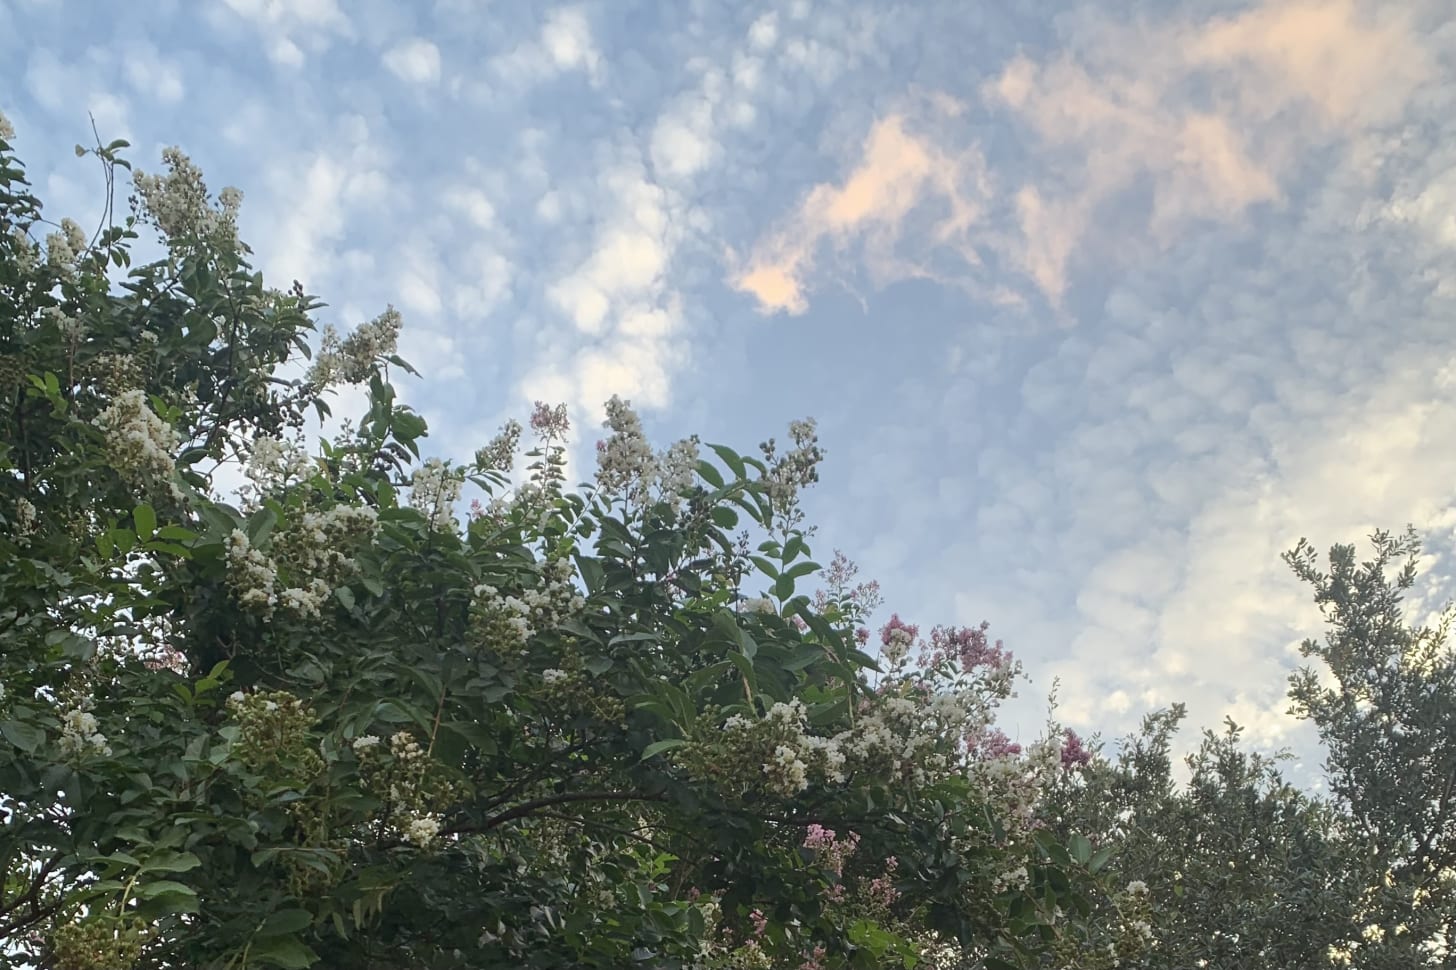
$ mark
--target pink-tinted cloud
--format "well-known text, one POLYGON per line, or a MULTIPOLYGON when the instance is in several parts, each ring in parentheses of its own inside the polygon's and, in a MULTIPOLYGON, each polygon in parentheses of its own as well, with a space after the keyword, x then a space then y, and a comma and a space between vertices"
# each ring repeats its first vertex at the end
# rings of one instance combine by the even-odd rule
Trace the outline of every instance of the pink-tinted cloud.
POLYGON ((856 250, 875 285, 931 274, 931 255, 956 254, 967 278, 978 278, 983 253, 994 252, 1056 306, 1063 299, 1073 266, 1090 250, 1102 254, 1170 245, 1200 222, 1238 222, 1259 204, 1279 204, 1289 172, 1305 153, 1396 120, 1421 83, 1433 76, 1433 61, 1410 24, 1397 13, 1370 17, 1352 0, 1271 0, 1240 15, 1200 22, 1172 21, 1150 27, 1103 24, 1087 57, 1063 52, 1038 61, 1020 55, 980 89, 984 107, 1007 114, 1055 175, 1027 182, 1017 173, 989 172, 978 146, 955 147, 953 119, 964 107, 945 96, 917 101, 875 122, 846 178, 813 187, 790 216, 758 242, 733 273, 732 284, 755 297, 763 312, 803 313, 826 252, 839 257, 856 250), (1148 207, 1135 239, 1114 238, 1099 225, 1099 209, 1136 187, 1150 188, 1148 207), (1007 212, 1007 224, 989 224, 986 213, 1007 212))
MULTIPOLYGON (((819 252, 826 245, 839 252, 858 242, 871 277, 881 282, 923 273, 915 256, 902 247, 912 215, 926 202, 934 199, 936 212, 916 228, 916 244, 953 248, 969 261, 978 259, 970 245, 970 231, 981 212, 987 189, 984 161, 978 151, 958 152, 939 144, 904 114, 891 114, 875 123, 864 143, 862 156, 842 182, 816 185, 781 227, 759 242, 731 280, 735 287, 754 296, 763 311, 803 312, 819 252)), ((933 111, 941 117, 958 108, 954 103, 943 99, 933 111)))

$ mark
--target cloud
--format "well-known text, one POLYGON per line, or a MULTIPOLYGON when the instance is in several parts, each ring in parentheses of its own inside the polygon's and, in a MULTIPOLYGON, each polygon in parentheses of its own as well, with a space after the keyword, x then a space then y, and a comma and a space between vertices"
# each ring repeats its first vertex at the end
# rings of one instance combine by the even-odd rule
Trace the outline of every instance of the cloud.
POLYGON ((704 185, 733 184, 735 160, 726 139, 757 121, 756 100, 769 93, 766 55, 778 36, 775 16, 755 19, 734 45, 717 57, 688 57, 677 93, 648 116, 640 139, 630 132, 614 132, 609 145, 598 146, 597 161, 583 184, 562 183, 537 170, 537 139, 529 139, 526 171, 518 183, 543 186, 534 211, 540 221, 567 235, 566 260, 543 282, 544 308, 549 318, 565 320, 569 329, 548 328, 538 362, 518 384, 521 397, 567 402, 576 418, 595 428, 604 416, 603 403, 615 393, 644 409, 663 409, 673 400, 674 376, 691 361, 690 322, 684 299, 682 263, 712 238, 711 216, 698 200, 704 185))
POLYGON ((565 7, 550 11, 534 40, 522 43, 508 53, 491 58, 488 68, 496 77, 516 87, 523 87, 544 82, 564 73, 580 71, 595 85, 602 83, 605 62, 595 43, 590 22, 580 7, 565 7))
POLYGON ((109 82, 111 58, 100 50, 93 47, 79 63, 65 63, 49 48, 37 48, 31 52, 25 71, 25 86, 37 104, 61 120, 73 139, 90 144, 93 138, 88 112, 104 142, 119 138, 133 141, 134 135, 130 101, 109 82))
POLYGON ((1065 293, 1074 245, 1091 234, 1097 209, 1147 178, 1153 188, 1146 230, 1162 246, 1199 221, 1236 222, 1253 206, 1282 199, 1280 184, 1309 152, 1358 129, 1395 120, 1433 66, 1410 25, 1394 20, 1370 24, 1348 0, 1267 4, 1237 16, 1198 23, 1174 22, 1150 29, 1107 27, 1099 35, 1095 56, 1084 59, 1065 51, 1041 64, 1021 55, 982 89, 988 102, 1004 106, 1060 165, 1060 184, 1019 190, 1036 204, 1019 205, 1021 239, 1010 254, 1053 301, 1065 293), (1190 94, 1200 86, 1207 90, 1202 98, 1190 94))
POLYGON ((367 121, 358 115, 346 115, 331 127, 325 146, 292 152, 273 166, 265 180, 266 189, 255 199, 251 194, 244 209, 243 234, 252 242, 266 278, 281 282, 296 278, 312 291, 349 256, 343 245, 350 220, 368 218, 392 200, 398 203, 401 190, 391 177, 389 157, 367 121), (250 226, 260 226, 256 235, 250 235, 250 226))
MULTIPOLYGON (((353 25, 334 0, 223 0, 223 5, 234 14, 251 23, 263 39, 268 55, 274 62, 287 67, 298 67, 306 59, 305 48, 316 53, 328 49, 334 35, 348 37, 353 35, 353 25)), ((232 25, 220 23, 223 30, 232 31, 232 25)))
MULTIPOLYGON (((806 293, 822 247, 827 245, 837 253, 857 243, 873 280, 883 282, 908 276, 930 275, 928 253, 943 248, 953 250, 972 266, 980 263, 969 233, 982 212, 989 190, 984 157, 974 148, 958 152, 942 147, 915 126, 907 115, 895 113, 876 122, 865 141, 860 161, 841 182, 817 185, 780 228, 757 243, 747 260, 733 275, 732 286, 756 297, 761 311, 801 313, 809 306, 806 293), (911 236, 919 252, 906 254, 900 244, 911 236), (921 215, 923 224, 909 225, 912 215, 921 215), (934 204, 935 215, 920 211, 928 203, 934 204)), ((941 98, 936 105, 939 115, 954 115, 960 107, 941 98)))
POLYGON ((399 42, 387 50, 382 57, 382 62, 388 70, 401 80, 414 84, 431 85, 438 83, 441 75, 441 62, 440 53, 436 45, 422 38, 410 38, 399 42))
POLYGON ((671 216, 682 201, 651 179, 641 158, 626 148, 622 157, 598 178, 599 222, 585 254, 545 289, 546 304, 570 323, 575 336, 554 341, 554 352, 521 381, 522 397, 568 402, 574 414, 585 415, 593 425, 601 420, 603 403, 614 393, 633 399, 637 407, 661 407, 667 403, 671 369, 681 361, 683 349, 678 342, 682 305, 667 280, 667 270, 683 235, 671 216))
MULTIPOLYGON (((987 165, 978 145, 957 142, 955 118, 969 109, 942 96, 895 109, 874 121, 846 180, 814 186, 790 216, 756 242, 744 264, 734 267, 732 284, 755 297, 762 311, 803 313, 825 248, 841 259, 855 247, 876 284, 930 275, 936 258, 953 255, 967 280, 981 277, 987 257, 1029 279, 1053 306, 1061 307, 1079 254, 1095 250, 1103 260, 1116 238, 1131 255, 1168 246, 1201 223, 1238 224, 1255 206, 1284 202, 1283 184, 1309 154, 1357 131, 1395 122, 1435 66, 1410 23, 1393 14, 1372 22, 1347 0, 1294 3, 1270 2, 1238 16, 1197 22, 1179 18, 1151 27, 1098 23, 1085 53, 1065 49, 1038 60, 1019 54, 980 87, 981 112, 1004 112, 1024 135, 1044 175, 1027 179, 987 165), (928 219, 921 209, 948 206, 947 216, 928 219), (1122 210, 1118 218, 1106 220, 1108 206, 1122 210)), ((1002 287, 982 286, 982 293, 1011 298, 1002 287)))
POLYGON ((153 45, 145 43, 129 46, 121 55, 123 73, 127 82, 138 94, 151 97, 164 104, 174 104, 182 99, 186 90, 181 71, 176 64, 160 56, 153 45))

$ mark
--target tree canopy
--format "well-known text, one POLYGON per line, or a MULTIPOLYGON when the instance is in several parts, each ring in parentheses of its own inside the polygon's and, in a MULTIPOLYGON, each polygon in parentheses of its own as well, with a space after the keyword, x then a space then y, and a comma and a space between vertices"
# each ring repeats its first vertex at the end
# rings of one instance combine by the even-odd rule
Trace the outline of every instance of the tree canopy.
POLYGON ((1154 712, 1118 746, 1083 740, 1054 723, 1024 748, 995 727, 1021 666, 987 628, 876 623, 879 593, 841 553, 820 566, 799 500, 825 457, 810 419, 747 454, 692 438, 655 447, 628 401, 609 400, 591 481, 568 487, 571 422, 564 406, 541 403, 467 457, 430 455, 427 424, 396 389, 421 376, 397 352, 403 319, 394 309, 340 333, 305 287, 265 284, 238 232, 241 192, 211 192, 188 156, 169 148, 160 173, 132 172, 121 141, 92 148, 105 213, 96 229, 46 219, 0 117, 0 963, 62 969, 307 967, 1009 968, 1403 968, 1448 965, 1456 904, 1456 666, 1447 612, 1434 627, 1413 626, 1404 614, 1420 547, 1414 534, 1376 533, 1372 559, 1336 544, 1324 566, 1307 541, 1286 555, 1329 621, 1288 684, 1292 713, 1314 725, 1326 754, 1324 793, 1292 785, 1276 758, 1248 750, 1237 724, 1202 735, 1179 782, 1173 755, 1183 707, 1154 712), (335 421, 330 404, 346 385, 364 389, 368 407, 335 421), (117 213, 118 179, 131 177, 129 211, 117 213), (147 233, 158 257, 133 265, 147 233))
POLYGON ((979 627, 919 632, 895 618, 882 630, 879 661, 867 651, 866 604, 842 559, 826 571, 813 561, 797 498, 823 457, 809 420, 752 456, 689 439, 656 450, 627 402, 612 399, 593 483, 566 488, 566 409, 538 403, 521 468, 523 426, 511 421, 467 462, 426 456, 427 424, 397 396, 394 382, 414 374, 396 350, 402 319, 392 308, 345 334, 316 324, 322 305, 302 288, 266 285, 238 234, 239 192, 210 193, 196 165, 173 148, 161 173, 134 172, 130 213, 114 213, 116 179, 131 170, 118 142, 88 150, 105 182, 106 216, 96 231, 46 220, 5 129, 0 154, 0 948, 16 963, 79 970, 143 967, 653 967, 1110 966, 1144 952, 1151 939, 1145 896, 1113 887, 1103 852, 1079 834, 1058 839, 1035 816, 1043 788, 1068 768, 1058 730, 1020 754, 999 743, 993 719, 1019 668, 979 627), (368 409, 311 446, 302 432, 344 384, 367 388, 368 409), (144 231, 157 235, 160 258, 134 266, 131 252, 144 231), (230 495, 216 485, 220 467, 245 468, 246 486, 230 495), (467 486, 485 499, 461 509, 467 486))

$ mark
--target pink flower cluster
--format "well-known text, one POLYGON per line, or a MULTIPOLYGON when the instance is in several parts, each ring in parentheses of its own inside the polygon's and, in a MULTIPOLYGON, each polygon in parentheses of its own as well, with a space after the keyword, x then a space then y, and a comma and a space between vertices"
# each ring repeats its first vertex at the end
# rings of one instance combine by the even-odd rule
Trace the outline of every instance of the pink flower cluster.
POLYGON ((1071 769, 1083 767, 1091 761, 1092 753, 1086 749, 1080 736, 1070 728, 1064 730, 1064 740, 1061 752, 1061 763, 1064 768, 1071 769))
POLYGON ((900 894, 893 884, 898 865, 898 861, 895 856, 891 856, 886 859, 884 873, 880 876, 868 882, 866 889, 866 895, 873 904, 889 909, 898 898, 900 894))
POLYGON ((1019 743, 1013 742, 1000 728, 990 727, 966 739, 968 753, 983 760, 1015 757, 1021 754, 1023 749, 1019 743))
POLYGON ((564 439, 570 430, 570 424, 565 403, 553 407, 541 401, 536 401, 530 420, 530 426, 537 435, 544 438, 564 439))
POLYGON ((799 970, 825 970, 825 960, 827 956, 827 949, 822 945, 817 945, 810 955, 800 964, 799 970))
POLYGON ((896 612, 880 630, 881 644, 888 647, 900 642, 914 642, 919 636, 919 625, 904 623, 896 612))
POLYGON ((947 662, 953 662, 958 665, 962 673, 969 674, 980 668, 997 668, 1010 663, 1013 658, 1011 653, 1005 649, 1002 641, 998 640, 993 645, 986 634, 990 623, 984 620, 979 626, 958 628, 939 626, 932 629, 928 646, 922 653, 921 665, 925 667, 937 667, 947 662))
POLYGON ((844 863, 857 847, 861 837, 851 831, 845 839, 839 841, 835 831, 815 823, 808 826, 803 846, 818 853, 821 862, 837 876, 842 875, 844 863))

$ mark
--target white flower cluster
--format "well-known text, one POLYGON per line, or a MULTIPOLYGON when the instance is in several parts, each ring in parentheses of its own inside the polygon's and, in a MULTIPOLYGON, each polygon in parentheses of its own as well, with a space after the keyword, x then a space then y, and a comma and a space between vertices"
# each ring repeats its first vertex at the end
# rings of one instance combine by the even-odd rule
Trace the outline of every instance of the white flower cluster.
POLYGON ((95 717, 80 704, 64 712, 62 716, 62 732, 60 738, 60 747, 65 757, 81 757, 92 754, 107 757, 113 753, 107 739, 99 730, 99 726, 95 717))
POLYGON ((0 113, 0 139, 9 142, 14 140, 17 135, 13 126, 3 113, 0 113))
POLYGON ((680 500, 679 493, 693 485, 696 479, 699 450, 696 436, 680 440, 659 455, 655 454, 644 434, 640 419, 627 402, 615 395, 606 404, 607 417, 604 425, 613 433, 598 446, 596 479, 599 487, 605 492, 621 495, 636 504, 646 503, 651 497, 654 484, 659 498, 675 506, 680 500))
POLYGON ((217 207, 212 204, 200 169, 177 146, 163 150, 162 158, 169 171, 167 175, 149 175, 137 170, 134 176, 141 216, 158 228, 171 244, 193 239, 236 244, 237 218, 243 194, 235 188, 225 188, 219 193, 217 207))
POLYGON ((1034 742, 1027 746, 1021 757, 1002 757, 977 760, 972 763, 972 772, 1000 804, 1004 821, 1012 830, 1029 831, 1034 822, 1034 812, 1043 792, 1063 771, 1061 758, 1063 739, 1061 735, 1053 735, 1034 742))
POLYGON ((229 580, 241 604, 269 617, 278 606, 298 616, 317 617, 335 588, 351 575, 357 564, 347 551, 372 535, 377 526, 377 514, 372 508, 341 505, 322 511, 304 511, 293 525, 274 534, 272 557, 254 546, 245 532, 235 529, 226 541, 229 580), (280 564, 284 567, 292 584, 280 588, 280 564))
POLYGON ((1007 891, 1016 891, 1026 888, 1030 882, 1029 872, 1023 864, 1013 869, 998 874, 992 881, 992 891, 997 894, 1007 891))
POLYGON ((792 507, 802 489, 818 481, 817 466, 825 455, 818 445, 815 419, 809 418, 790 423, 789 429, 794 448, 780 456, 776 453, 776 443, 772 438, 761 446, 768 469, 765 479, 769 497, 776 508, 782 510, 792 507))
POLYGON ((522 649, 535 633, 555 626, 568 617, 585 609, 585 600, 572 584, 574 569, 570 560, 562 558, 548 561, 542 566, 540 584, 535 588, 524 588, 519 596, 504 594, 494 585, 482 584, 474 588, 474 606, 477 630, 488 644, 498 649, 522 649))
POLYGON ((453 531, 459 527, 454 512, 454 503, 460 499, 463 482, 463 472, 451 469, 440 460, 431 458, 413 472, 411 484, 410 504, 424 514, 431 529, 439 531, 453 531))
POLYGON ((675 499, 681 491, 692 487, 696 483, 699 457, 698 441, 695 436, 674 443, 658 458, 658 486, 665 501, 675 499))
POLYGON ((250 508, 256 508, 265 496, 278 495, 288 484, 308 478, 317 468, 314 459, 299 442, 263 435, 255 438, 249 449, 245 472, 250 484, 242 490, 250 508))
MULTIPOLYGON (((410 732, 400 730, 390 738, 389 747, 393 762, 383 777, 388 779, 387 794, 391 812, 391 822, 402 838, 420 848, 426 848, 437 839, 441 826, 440 817, 427 809, 433 793, 425 781, 430 765, 430 758, 410 732)), ((373 752, 374 745, 366 745, 364 751, 373 752)), ((355 742, 356 753, 360 753, 359 742, 355 742)))
POLYGON ((87 330, 85 322, 74 316, 69 315, 58 306, 47 306, 42 311, 42 316, 54 322, 60 335, 73 346, 84 336, 87 330))
POLYGON ((514 420, 509 420, 503 425, 501 430, 487 445, 476 452, 475 459, 478 468, 484 471, 495 471, 505 473, 511 471, 523 429, 520 423, 514 420))
POLYGON ((652 449, 644 434, 640 419, 627 402, 615 394, 606 404, 607 415, 604 425, 613 432, 598 448, 597 482, 604 491, 614 492, 642 491, 656 473, 656 460, 652 449))
POLYGON ((309 577, 311 583, 321 581, 330 588, 340 583, 353 573, 357 563, 347 552, 373 535, 377 528, 377 512, 371 507, 340 504, 322 511, 312 510, 304 512, 295 523, 275 535, 274 548, 277 557, 295 577, 309 577))
POLYGON ((888 629, 886 635, 886 640, 882 648, 882 654, 892 670, 900 668, 908 658, 910 650, 914 642, 914 636, 909 628, 902 626, 896 626, 888 629))
POLYGON ((427 848, 437 836, 441 825, 440 820, 432 816, 419 816, 410 819, 403 830, 405 839, 420 848, 427 848))
POLYGON ((349 336, 341 338, 334 326, 326 326, 312 366, 307 376, 308 383, 321 387, 338 383, 357 384, 368 381, 378 360, 396 353, 402 322, 401 314, 392 306, 388 306, 385 311, 372 320, 360 325, 349 336))
POLYGON ((14 251, 17 267, 21 273, 30 273, 39 265, 38 248, 25 231, 17 227, 11 230, 11 240, 14 251))
POLYGON ((17 498, 14 511, 11 520, 12 534, 17 538, 24 538, 34 534, 38 525, 38 513, 36 507, 24 496, 17 498))
POLYGON ((239 529, 234 529, 225 543, 225 553, 229 569, 228 579, 241 604, 269 615, 278 602, 276 593, 277 567, 270 557, 254 547, 246 533, 239 529))
POLYGON ((61 221, 61 231, 49 233, 46 237, 47 265, 66 276, 74 270, 77 258, 86 250, 88 243, 83 230, 76 222, 64 217, 61 221))
POLYGON ((115 468, 138 487, 155 487, 165 484, 174 499, 181 500, 184 495, 172 479, 175 469, 173 454, 179 444, 178 433, 151 409, 146 393, 140 389, 130 389, 117 394, 109 405, 94 419, 93 424, 105 433, 108 454, 115 468))
POLYGON ((755 764, 739 766, 754 771, 773 790, 789 796, 816 782, 832 785, 843 784, 851 773, 866 774, 921 786, 967 769, 960 740, 990 724, 994 706, 972 685, 960 689, 881 694, 867 705, 852 727, 828 737, 808 732, 805 709, 798 700, 774 704, 761 719, 735 714, 722 723, 722 750, 741 753, 732 760, 741 760, 756 751, 755 764))

